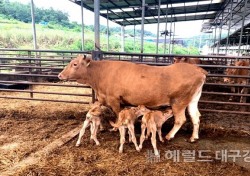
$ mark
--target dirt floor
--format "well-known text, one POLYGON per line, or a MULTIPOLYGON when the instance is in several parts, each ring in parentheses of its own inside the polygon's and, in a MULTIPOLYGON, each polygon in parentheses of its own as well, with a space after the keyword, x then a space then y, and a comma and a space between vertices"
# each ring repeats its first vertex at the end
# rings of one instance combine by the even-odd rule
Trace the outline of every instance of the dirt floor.
MULTIPOLYGON (((95 146, 93 142, 89 141, 89 130, 87 130, 80 147, 75 147, 76 137, 64 145, 42 159, 38 163, 23 168, 15 174, 22 176, 27 175, 31 176, 42 175, 86 175, 90 176, 109 175, 184 175, 230 175, 234 176, 243 175, 250 175, 249 167, 250 163, 243 160, 250 161, 250 158, 238 157, 235 162, 230 159, 226 162, 216 158, 221 156, 216 154, 219 151, 226 151, 239 150, 243 157, 243 151, 250 151, 250 137, 247 133, 250 128, 250 120, 248 116, 242 116, 238 118, 234 115, 212 114, 204 113, 201 119, 201 126, 200 139, 197 143, 192 144, 187 141, 191 135, 191 126, 189 122, 177 134, 175 139, 169 142, 163 144, 158 141, 157 144, 161 154, 161 159, 154 157, 150 140, 146 141, 143 149, 139 154, 135 149, 133 144, 126 143, 123 154, 118 154, 119 140, 119 133, 106 130, 99 133, 98 138, 101 144, 100 146, 95 146), (173 152, 180 152, 179 162, 167 155, 173 152), (210 161, 200 161, 199 152, 206 151, 203 155, 208 156, 210 161), (185 155, 194 150, 195 158, 189 158, 185 155)), ((63 135, 81 124, 89 107, 88 105, 46 102, 17 100, 12 100, 0 99, 0 174, 14 166, 18 163, 49 144, 63 135)), ((164 127, 164 134, 171 128, 173 121, 170 120, 164 127)), ((110 119, 114 120, 114 116, 108 111, 104 115, 104 119, 110 119)), ((137 139, 139 139, 140 131, 138 123, 136 129, 137 139)), ((34 89, 42 90, 41 86, 34 89)), ((51 88, 51 91, 61 91, 51 88)), ((106 124, 106 129, 111 128, 106 124)), ((80 91, 76 89, 71 92, 80 91)))

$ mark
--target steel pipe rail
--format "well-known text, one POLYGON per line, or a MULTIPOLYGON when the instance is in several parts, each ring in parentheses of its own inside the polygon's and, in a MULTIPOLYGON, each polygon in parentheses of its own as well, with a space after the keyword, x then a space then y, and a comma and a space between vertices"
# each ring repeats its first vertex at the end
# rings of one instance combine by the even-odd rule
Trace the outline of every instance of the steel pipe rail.
MULTIPOLYGON (((225 56, 205 55, 195 56, 185 55, 163 54, 126 53, 110 52, 102 52, 102 58, 106 60, 113 60, 128 61, 140 64, 145 64, 159 66, 172 65, 174 57, 185 57, 200 58, 204 64, 197 65, 207 70, 208 70, 207 80, 204 86, 200 102, 199 101, 200 110, 205 112, 222 113, 228 113, 246 115, 250 115, 250 104, 249 102, 250 92, 242 92, 241 89, 246 90, 250 88, 249 79, 250 79, 250 75, 226 75, 224 71, 228 68, 239 69, 250 69, 250 67, 232 66, 226 65, 241 59, 250 60, 250 58, 246 56, 241 57, 239 56, 225 56), (241 84, 223 83, 223 77, 234 78, 241 78, 249 81, 247 84, 241 84), (242 103, 239 100, 240 96, 248 100, 242 103), (229 101, 229 96, 235 97, 235 101, 229 101), (234 108, 240 108, 242 107, 247 109, 245 110, 237 110, 234 108), (233 87, 237 92, 230 92, 233 87), (237 93, 238 91, 242 93, 237 93)), ((5 92, 6 97, 0 94, 0 98, 45 101, 50 101, 50 98, 34 98, 33 95, 38 94, 59 95, 59 97, 64 97, 64 95, 72 96, 87 97, 93 100, 95 99, 94 94, 74 93, 67 93, 56 91, 51 91, 33 90, 33 86, 43 85, 44 86, 57 86, 77 88, 90 88, 89 86, 77 84, 64 84, 57 79, 57 73, 77 54, 90 54, 90 52, 74 51, 62 51, 40 50, 36 50, 0 49, 0 84, 13 84, 28 85, 30 89, 21 90, 7 89, 0 88, 0 92, 5 92), (7 94, 13 92, 30 94, 30 97, 17 97, 15 93, 14 97, 7 94), (12 77, 23 77, 24 80, 30 80, 28 81, 18 81, 21 79, 13 80, 6 80, 7 76, 12 77), (53 79, 53 82, 57 82, 59 83, 46 82, 37 80, 35 79, 53 79), (34 56, 32 52, 43 53, 43 55, 34 56), (52 58, 45 54, 52 53, 54 58, 52 58), (20 52, 15 56, 12 52, 20 52), (18 72, 10 72, 7 70, 15 70, 18 72)), ((89 102, 80 101, 76 101, 72 97, 72 100, 55 100, 51 99, 51 101, 57 102, 76 103, 82 103, 86 104, 89 102)))

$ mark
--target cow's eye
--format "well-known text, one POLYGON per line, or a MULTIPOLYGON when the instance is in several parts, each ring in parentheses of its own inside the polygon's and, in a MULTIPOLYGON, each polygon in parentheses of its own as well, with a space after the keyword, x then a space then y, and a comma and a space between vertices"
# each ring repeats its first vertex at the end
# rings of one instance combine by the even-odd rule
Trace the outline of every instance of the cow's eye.
POLYGON ((75 64, 74 62, 73 66, 77 66, 76 62, 75 64))

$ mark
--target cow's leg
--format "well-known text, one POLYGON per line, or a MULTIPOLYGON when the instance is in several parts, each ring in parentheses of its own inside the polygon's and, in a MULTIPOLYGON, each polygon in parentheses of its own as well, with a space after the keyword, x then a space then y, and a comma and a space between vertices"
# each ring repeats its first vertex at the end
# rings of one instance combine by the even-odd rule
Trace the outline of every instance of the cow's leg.
POLYGON ((88 119, 86 119, 83 124, 83 126, 80 131, 78 139, 76 145, 77 147, 80 146, 82 136, 84 135, 85 131, 85 129, 89 126, 90 122, 88 119))
POLYGON ((128 124, 128 130, 130 131, 132 139, 132 141, 134 144, 137 151, 140 151, 140 149, 139 149, 135 135, 134 128, 134 124, 128 124))
POLYGON ((154 154, 157 156, 159 156, 159 153, 156 146, 156 134, 157 130, 156 125, 152 125, 150 130, 152 134, 151 139, 151 143, 153 147, 154 151, 154 154))
POLYGON ((141 151, 143 143, 145 139, 145 134, 146 126, 142 121, 141 127, 141 131, 140 142, 139 148, 141 151))
MULTIPOLYGON (((243 94, 248 94, 248 88, 247 87, 243 87, 240 93, 243 94)), ((246 103, 246 97, 242 96, 241 95, 240 102, 241 103, 246 103)))
POLYGON ((125 127, 124 126, 120 126, 119 128, 120 136, 120 142, 119 153, 122 153, 123 151, 123 146, 125 142, 125 127))
MULTIPOLYGON (((234 93, 236 92, 235 87, 231 87, 231 92, 234 93)), ((230 96, 229 101, 233 101, 233 96, 230 96)))
POLYGON ((190 142, 195 142, 195 140, 199 139, 199 133, 200 116, 201 115, 198 109, 198 102, 200 98, 201 94, 201 90, 200 89, 197 93, 192 99, 188 106, 188 111, 191 118, 191 120, 193 124, 193 131, 192 135, 190 139, 190 142))
MULTIPOLYGON (((114 112, 115 112, 117 119, 119 117, 119 113, 121 109, 120 106, 120 101, 118 99, 112 98, 114 99, 109 99, 108 102, 109 105, 113 111, 114 112)), ((115 128, 110 129, 110 131, 117 131, 117 128, 113 127, 115 128)))
POLYGON ((174 104, 173 103, 172 108, 175 120, 174 126, 171 130, 166 136, 165 138, 168 140, 171 140, 175 135, 181 127, 185 122, 186 121, 185 112, 186 107, 180 106, 178 106, 174 104))
POLYGON ((164 142, 163 138, 162 137, 161 127, 157 127, 157 131, 159 138, 160 141, 163 142, 164 142))

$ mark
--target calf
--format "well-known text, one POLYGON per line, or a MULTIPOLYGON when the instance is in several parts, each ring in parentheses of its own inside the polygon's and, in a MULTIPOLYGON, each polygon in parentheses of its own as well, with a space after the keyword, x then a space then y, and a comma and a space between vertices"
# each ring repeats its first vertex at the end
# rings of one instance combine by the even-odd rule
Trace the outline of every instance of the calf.
MULTIPOLYGON (((249 74, 249 70, 247 68, 243 69, 239 68, 227 68, 225 74, 229 76, 248 76, 249 74)), ((224 82, 226 83, 237 84, 241 84, 245 85, 248 84, 248 78, 242 78, 228 77, 224 77, 224 82)), ((236 61, 234 65, 238 67, 241 66, 249 67, 249 62, 242 60, 240 61, 236 61)), ((240 90, 238 86, 238 93, 244 94, 242 93, 247 93, 248 88, 244 87, 240 90)), ((241 103, 246 101, 244 97, 243 99, 243 96, 241 96, 240 101, 241 103)), ((232 87, 231 90, 231 92, 235 93, 236 92, 235 87, 232 87)), ((233 98, 233 96, 231 96, 229 100, 231 101, 233 98)))
POLYGON ((163 112, 161 111, 151 111, 147 113, 145 113, 142 119, 141 130, 142 130, 141 133, 139 149, 141 150, 142 149, 142 145, 145 139, 149 137, 150 133, 152 134, 151 139, 151 143, 153 147, 155 156, 156 155, 159 155, 159 153, 156 146, 156 132, 158 132, 159 138, 161 142, 165 142, 164 141, 162 137, 161 130, 163 123, 173 116, 173 113, 171 109, 168 109, 163 112), (145 131, 147 128, 147 135, 145 138, 145 131))
POLYGON ((111 126, 112 126, 119 129, 120 135, 120 142, 119 153, 122 153, 123 151, 123 146, 125 142, 125 140, 126 126, 128 129, 129 137, 129 141, 134 143, 136 150, 139 151, 139 148, 136 139, 134 129, 134 124, 137 118, 147 112, 148 112, 148 108, 147 110, 144 106, 140 106, 136 107, 126 108, 119 113, 118 118, 116 123, 112 123, 114 122, 110 121, 111 126))
POLYGON ((99 141, 97 139, 97 132, 100 125, 101 130, 103 128, 101 123, 101 119, 100 117, 102 112, 101 105, 99 102, 95 102, 92 106, 91 108, 88 112, 86 116, 86 118, 83 124, 83 126, 81 130, 80 131, 79 137, 76 144, 77 147, 80 146, 82 136, 84 135, 85 131, 85 130, 89 125, 90 127, 91 135, 90 140, 94 139, 93 140, 95 141, 96 145, 100 145, 99 141))
POLYGON ((201 60, 199 58, 195 58, 181 57, 175 57, 174 59, 174 63, 182 63, 197 64, 201 64, 201 60))

